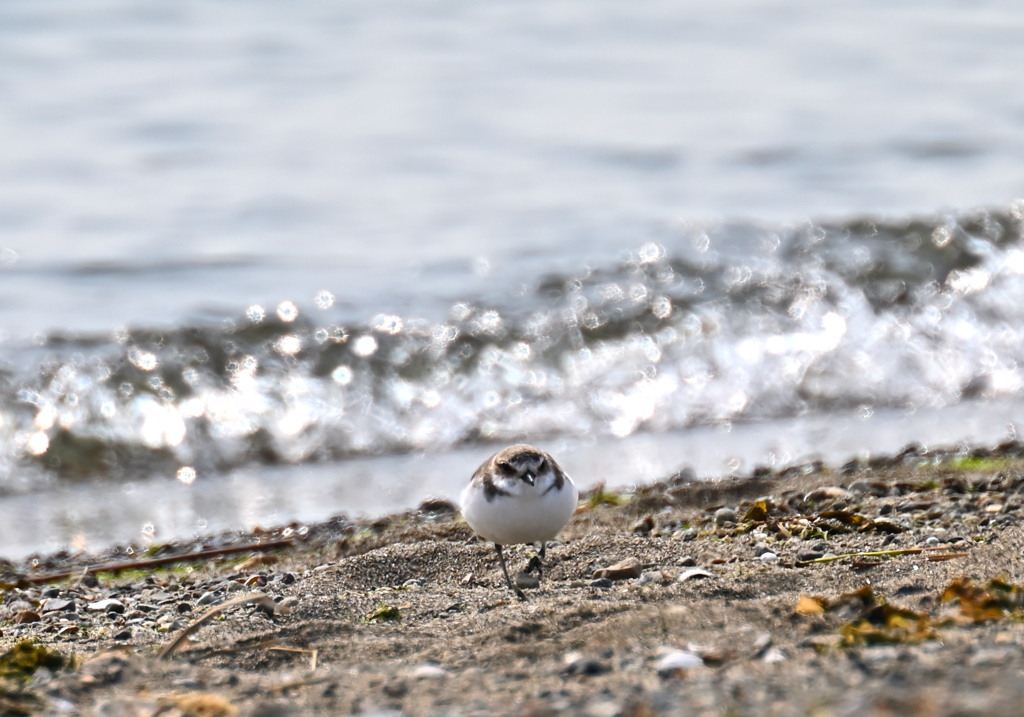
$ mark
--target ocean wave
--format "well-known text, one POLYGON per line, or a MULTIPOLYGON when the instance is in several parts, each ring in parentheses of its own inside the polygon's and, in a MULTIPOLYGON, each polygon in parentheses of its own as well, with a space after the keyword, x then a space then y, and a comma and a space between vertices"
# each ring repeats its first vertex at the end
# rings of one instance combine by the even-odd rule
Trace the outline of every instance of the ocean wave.
POLYGON ((658 243, 646 243, 614 262, 523 279, 523 288, 499 302, 465 297, 443 322, 382 312, 358 322, 329 321, 330 311, 307 311, 288 301, 272 307, 251 306, 224 321, 162 330, 126 327, 109 336, 51 335, 31 346, 5 345, 0 384, 0 485, 12 491, 29 476, 91 480, 170 471, 186 482, 198 469, 223 471, 249 462, 286 463, 333 460, 352 455, 444 450, 466 442, 560 436, 613 435, 839 411, 870 412, 882 407, 939 407, 968 399, 1020 395, 1024 381, 1024 281, 1023 207, 905 220, 857 220, 778 227, 737 224, 682 228, 658 243))

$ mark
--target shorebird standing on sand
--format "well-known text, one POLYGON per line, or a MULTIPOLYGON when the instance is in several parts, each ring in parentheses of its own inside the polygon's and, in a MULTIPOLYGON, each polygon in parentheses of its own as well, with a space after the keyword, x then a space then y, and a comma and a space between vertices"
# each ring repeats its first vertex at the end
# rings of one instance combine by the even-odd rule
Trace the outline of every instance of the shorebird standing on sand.
POLYGON ((546 543, 559 533, 575 512, 578 496, 577 487, 547 453, 531 446, 519 444, 503 449, 484 462, 477 470, 461 495, 461 510, 466 521, 478 536, 494 543, 503 575, 510 589, 521 599, 525 599, 524 593, 509 577, 502 550, 503 545, 541 542, 540 559, 537 564, 538 574, 542 577, 542 562, 545 555, 546 543))

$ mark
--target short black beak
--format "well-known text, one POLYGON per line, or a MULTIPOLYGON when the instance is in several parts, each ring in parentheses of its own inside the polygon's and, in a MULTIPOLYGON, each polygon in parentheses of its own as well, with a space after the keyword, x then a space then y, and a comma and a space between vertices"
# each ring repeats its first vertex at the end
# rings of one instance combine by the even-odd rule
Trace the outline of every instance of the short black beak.
POLYGON ((533 486, 535 485, 535 476, 532 471, 526 470, 522 475, 522 479, 530 485, 533 486))

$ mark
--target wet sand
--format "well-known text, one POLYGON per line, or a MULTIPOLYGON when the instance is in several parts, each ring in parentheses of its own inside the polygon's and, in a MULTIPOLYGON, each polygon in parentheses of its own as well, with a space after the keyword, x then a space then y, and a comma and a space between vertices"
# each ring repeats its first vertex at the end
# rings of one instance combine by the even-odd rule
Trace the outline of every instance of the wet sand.
MULTIPOLYGON (((31 640, 34 657, 19 674, 0 658, 0 713, 259 715, 287 714, 528 715, 1017 715, 1024 696, 1024 600, 1011 586, 1024 581, 1024 462, 1019 444, 991 451, 919 453, 834 468, 812 464, 706 484, 679 475, 631 494, 592 491, 548 555, 543 580, 520 602, 504 587, 492 546, 478 542, 451 506, 440 502, 371 522, 330 521, 301 531, 297 526, 151 548, 145 554, 51 555, 32 563, 1 563, 0 645, 5 652, 31 640), (170 654, 159 655, 181 632, 217 603, 252 594, 268 599, 229 607, 186 636, 170 654), (168 562, 115 572, 84 573, 99 564, 161 558, 168 562), (271 550, 226 552, 258 541, 271 550), (180 557, 202 551, 205 557, 181 562, 180 557), (42 578, 63 573, 72 577, 49 582, 42 578)), ((524 569, 535 549, 523 546, 511 550, 511 569, 524 569)))

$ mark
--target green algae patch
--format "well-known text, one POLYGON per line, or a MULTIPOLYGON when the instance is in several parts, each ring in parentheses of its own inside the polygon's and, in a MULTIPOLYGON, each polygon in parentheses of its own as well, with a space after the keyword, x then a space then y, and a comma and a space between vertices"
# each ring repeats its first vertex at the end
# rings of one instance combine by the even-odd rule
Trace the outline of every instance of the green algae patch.
POLYGON ((61 653, 50 649, 44 646, 26 640, 18 643, 11 649, 0 655, 0 678, 26 681, 39 669, 45 667, 54 673, 65 667, 73 667, 73 659, 65 656, 61 653))
POLYGON ((363 622, 367 623, 382 622, 399 622, 403 619, 399 608, 382 603, 380 603, 375 611, 365 616, 363 622))

